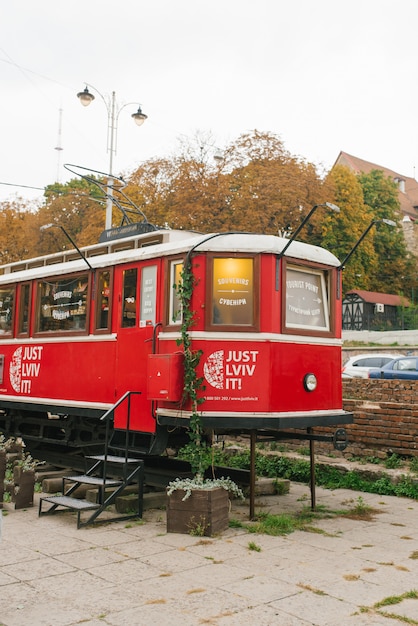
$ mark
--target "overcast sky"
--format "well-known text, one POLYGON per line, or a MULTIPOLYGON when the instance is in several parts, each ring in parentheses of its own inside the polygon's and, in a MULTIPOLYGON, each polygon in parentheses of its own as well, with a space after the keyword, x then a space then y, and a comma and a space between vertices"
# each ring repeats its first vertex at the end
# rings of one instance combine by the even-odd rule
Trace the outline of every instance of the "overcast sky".
MULTIPOLYGON (((62 167, 66 162, 108 173, 106 104, 97 93, 92 105, 84 109, 75 95, 88 84, 99 91, 106 101, 115 90, 119 115, 117 155, 114 160, 114 172, 128 172, 149 158, 169 156, 178 149, 178 139, 194 138, 197 132, 210 133, 219 149, 253 129, 277 133, 289 152, 329 170, 341 150, 413 177, 418 163, 418 90, 416 40, 418 13, 418 0, 210 0, 120 0, 73 0, 70 4, 54 0, 16 0, 2 4, 0 11, 0 182, 42 188, 57 180, 64 182, 73 176, 62 167), (142 127, 137 127, 129 115, 138 108, 130 102, 140 103, 148 118, 142 127)), ((43 192, 0 184, 0 201, 16 197, 34 198, 43 192)))

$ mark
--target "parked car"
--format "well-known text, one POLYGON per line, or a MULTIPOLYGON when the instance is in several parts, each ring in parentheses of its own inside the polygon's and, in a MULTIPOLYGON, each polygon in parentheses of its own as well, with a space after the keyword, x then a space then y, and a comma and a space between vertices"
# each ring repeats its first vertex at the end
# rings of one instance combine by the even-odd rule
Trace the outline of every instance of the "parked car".
POLYGON ((342 369, 342 378, 368 378, 369 371, 373 368, 380 368, 382 367, 394 359, 404 356, 400 354, 382 353, 369 353, 365 354, 360 354, 349 358, 345 363, 342 369))
POLYGON ((404 356, 392 360, 379 369, 374 369, 369 371, 369 378, 396 379, 418 380, 418 357, 414 356, 404 356))

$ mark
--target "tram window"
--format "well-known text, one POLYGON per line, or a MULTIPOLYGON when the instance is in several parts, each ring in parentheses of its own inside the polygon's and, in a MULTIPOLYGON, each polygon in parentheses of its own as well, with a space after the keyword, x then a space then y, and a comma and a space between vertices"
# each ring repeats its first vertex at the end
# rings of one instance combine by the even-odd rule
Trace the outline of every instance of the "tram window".
POLYGON ((136 292, 137 294, 137 269, 135 268, 123 271, 123 297, 122 320, 121 327, 133 327, 136 323, 137 301, 136 292))
POLYGON ((19 308, 17 333, 20 335, 27 335, 29 332, 29 314, 30 296, 31 286, 28 282, 20 286, 19 299, 19 303, 18 308, 19 308))
POLYGON ((142 268, 141 273, 140 320, 140 326, 154 325, 156 321, 156 298, 157 266, 147 266, 142 268))
POLYGON ((38 282, 36 332, 79 332, 86 331, 87 327, 87 299, 89 279, 89 274, 83 274, 76 277, 62 277, 58 280, 43 280, 38 282))
POLYGON ((15 291, 14 287, 2 287, 0 290, 0 335, 11 334, 12 330, 13 317, 14 307, 14 299, 15 291))
POLYGON ((109 271, 100 271, 97 276, 96 317, 95 322, 96 330, 106 331, 110 330, 111 297, 111 275, 109 271))
POLYGON ((330 331, 330 325, 328 295, 328 287, 325 271, 287 266, 286 271, 285 312, 285 327, 289 329, 299 329, 313 331, 330 331))
POLYGON ((221 258, 213 258, 211 326, 234 326, 253 327, 255 323, 254 314, 254 299, 255 295, 254 280, 254 257, 223 257, 221 258))
POLYGON ((181 302, 177 292, 177 287, 181 282, 181 275, 183 268, 183 261, 178 260, 172 262, 170 266, 170 283, 169 306, 169 317, 168 324, 180 324, 182 320, 182 313, 181 302))

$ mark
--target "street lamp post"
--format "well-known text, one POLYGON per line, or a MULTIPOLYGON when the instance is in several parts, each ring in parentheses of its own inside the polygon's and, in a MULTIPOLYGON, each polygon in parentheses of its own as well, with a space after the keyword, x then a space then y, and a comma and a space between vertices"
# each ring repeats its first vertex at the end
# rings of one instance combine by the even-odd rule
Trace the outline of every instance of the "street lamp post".
POLYGON ((112 200, 113 194, 113 156, 116 155, 117 141, 117 128, 119 115, 123 108, 129 105, 134 104, 138 106, 137 112, 131 115, 137 125, 141 126, 148 117, 142 111, 139 103, 128 103, 123 105, 117 110, 116 95, 114 91, 108 101, 93 85, 86 85, 85 89, 77 94, 77 96, 83 106, 88 106, 96 97, 89 91, 88 87, 97 92, 105 104, 108 116, 107 150, 110 154, 109 163, 109 174, 107 183, 106 204, 106 219, 105 226, 106 230, 112 228, 112 208, 113 204, 112 200))

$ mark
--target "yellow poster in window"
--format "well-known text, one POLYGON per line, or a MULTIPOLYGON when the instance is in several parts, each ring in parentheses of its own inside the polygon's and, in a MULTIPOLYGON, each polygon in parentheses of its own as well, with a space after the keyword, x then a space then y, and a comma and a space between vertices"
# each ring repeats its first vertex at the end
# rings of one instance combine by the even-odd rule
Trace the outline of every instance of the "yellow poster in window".
POLYGON ((252 258, 214 258, 213 263, 213 285, 212 300, 213 304, 212 319, 212 325, 251 325, 255 322, 253 318, 254 286, 254 263, 252 258))

